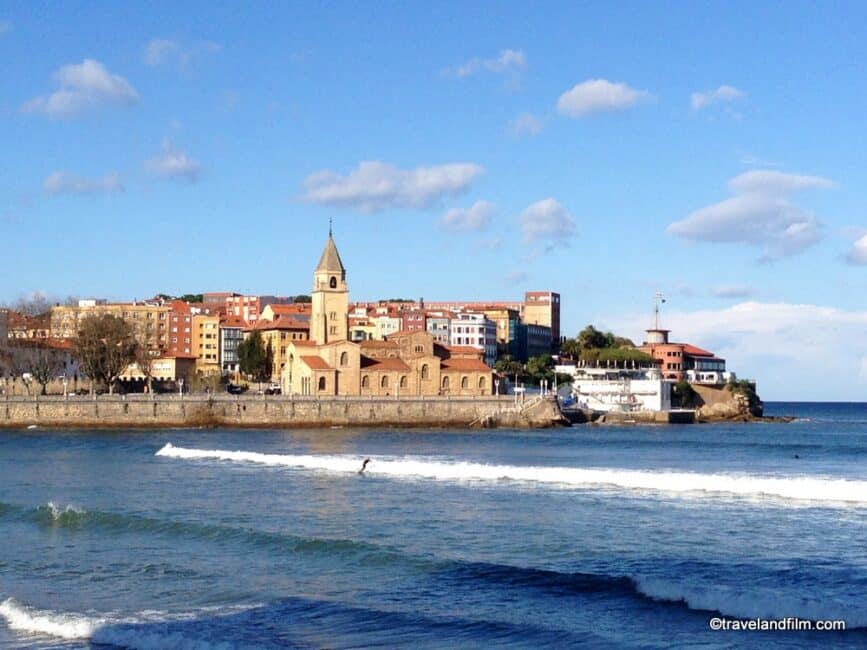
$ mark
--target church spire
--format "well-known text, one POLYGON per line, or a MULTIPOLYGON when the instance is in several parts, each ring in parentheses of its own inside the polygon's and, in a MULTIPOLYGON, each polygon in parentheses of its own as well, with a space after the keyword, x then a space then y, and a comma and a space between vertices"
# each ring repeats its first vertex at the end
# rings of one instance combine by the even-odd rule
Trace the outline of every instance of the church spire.
POLYGON ((317 273, 322 272, 339 274, 342 276, 346 273, 336 246, 332 237, 331 228, 329 228, 329 236, 322 254, 315 271, 317 273))

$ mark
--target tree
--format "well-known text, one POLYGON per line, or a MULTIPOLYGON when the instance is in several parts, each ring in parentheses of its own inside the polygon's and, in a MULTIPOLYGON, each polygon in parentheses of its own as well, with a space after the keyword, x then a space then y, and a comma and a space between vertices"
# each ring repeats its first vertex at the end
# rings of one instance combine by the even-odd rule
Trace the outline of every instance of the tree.
POLYGON ((266 346, 263 342, 261 332, 253 331, 251 335, 239 344, 238 349, 239 364, 241 372, 260 382, 270 380, 273 362, 273 354, 270 345, 266 346))
POLYGON ((138 343, 135 354, 135 364, 144 376, 145 380, 146 392, 153 394, 153 384, 152 380, 153 364, 154 358, 147 346, 140 343, 138 343))
POLYGON ((135 360, 139 346, 134 336, 132 327, 122 319, 108 314, 88 317, 82 320, 75 346, 75 355, 85 373, 93 380, 106 384, 111 395, 118 377, 135 360))
POLYGON ((312 296, 305 294, 300 294, 292 297, 293 303, 312 303, 312 296))
POLYGON ((553 365, 553 357, 546 353, 535 357, 530 357, 526 365, 526 373, 528 381, 534 383, 538 383, 544 379, 551 381, 554 375, 552 371, 553 365))
POLYGON ((29 373, 41 387, 41 395, 47 395, 47 385, 57 374, 62 366, 57 353, 39 341, 35 345, 27 345, 25 357, 29 373))
POLYGON ((606 334, 598 330, 592 325, 587 325, 578 335, 577 339, 578 343, 582 349, 592 349, 609 347, 613 341, 613 337, 610 333, 606 334))
POLYGON ((515 376, 523 374, 524 369, 522 363, 513 359, 510 355, 503 355, 494 363, 494 370, 500 374, 507 376, 515 376))

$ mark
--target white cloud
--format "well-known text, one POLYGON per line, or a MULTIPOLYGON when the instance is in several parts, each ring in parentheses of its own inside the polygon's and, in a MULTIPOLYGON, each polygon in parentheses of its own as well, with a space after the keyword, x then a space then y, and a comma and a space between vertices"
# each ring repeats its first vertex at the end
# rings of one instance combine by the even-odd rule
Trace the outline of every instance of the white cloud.
POLYGON ((72 64, 63 66, 53 75, 60 88, 50 95, 37 97, 25 103, 22 107, 23 112, 39 112, 51 117, 64 117, 73 115, 108 104, 123 105, 130 105, 138 101, 138 93, 122 76, 110 74, 103 64, 91 59, 86 59, 80 64, 72 64))
POLYGON ((476 202, 469 208, 454 208, 447 211, 445 215, 440 219, 439 224, 442 228, 457 231, 477 231, 482 229, 487 226, 493 216, 495 207, 494 204, 487 201, 482 200, 476 202))
POLYGON ((622 111, 632 106, 643 99, 649 98, 650 94, 645 91, 634 89, 623 83, 614 83, 604 79, 591 79, 578 84, 560 96, 557 103, 557 111, 564 115, 578 118, 601 112, 622 111))
POLYGON ((164 140, 162 147, 162 152, 157 156, 149 160, 146 164, 147 168, 153 173, 164 178, 187 181, 191 183, 198 180, 201 170, 201 164, 184 152, 173 147, 170 141, 164 140))
POLYGON ((854 241, 846 258, 847 262, 854 265, 867 265, 867 234, 854 241))
MULTIPOLYGON (((660 325, 672 330, 671 340, 691 343, 712 351, 726 360, 728 369, 736 372, 739 377, 757 379, 760 396, 767 400, 862 400, 867 377, 860 374, 863 360, 867 358, 867 339, 862 335, 867 327, 867 311, 851 311, 811 304, 765 303, 750 301, 720 309, 689 312, 663 311, 660 325)), ((651 315, 634 315, 626 319, 621 316, 604 320, 604 325, 641 340, 641 333, 650 323, 651 315)))
POLYGON ((756 193, 770 195, 788 195, 798 191, 809 189, 829 189, 835 187, 835 183, 822 177, 790 174, 772 170, 753 170, 742 174, 730 180, 728 186, 732 192, 741 194, 756 193))
POLYGON ((100 179, 92 180, 65 172, 57 171, 49 175, 43 182, 43 190, 50 195, 65 194, 88 194, 121 192, 123 188, 118 173, 110 173, 100 179))
POLYGON ((195 58, 204 54, 212 54, 217 52, 221 49, 218 44, 208 41, 203 42, 193 46, 184 46, 176 41, 160 38, 154 38, 146 45, 143 56, 143 61, 150 66, 156 66, 168 64, 174 64, 180 67, 185 67, 195 58))
POLYGON ((720 85, 717 89, 705 92, 694 92, 691 96, 691 106, 693 111, 698 111, 709 106, 717 103, 734 101, 742 98, 745 96, 743 92, 734 87, 726 85, 720 85))
POLYGON ((741 299, 751 297, 755 295, 755 289, 751 287, 743 285, 723 285, 711 288, 710 292, 713 297, 727 299, 741 299))
POLYGON ((309 175, 303 182, 306 201, 321 204, 354 209, 367 213, 399 208, 425 208, 437 203, 447 196, 455 196, 467 190, 475 179, 484 172, 481 166, 469 163, 457 163, 403 170, 395 166, 377 161, 362 161, 356 169, 344 176, 328 170, 319 171, 309 175))
POLYGON ((690 240, 723 243, 741 243, 762 246, 764 250, 762 259, 769 260, 798 253, 820 240, 820 223, 812 214, 790 201, 789 195, 804 189, 822 189, 834 187, 833 182, 822 177, 787 174, 778 171, 754 170, 740 175, 729 181, 728 187, 736 196, 695 211, 682 220, 669 224, 667 233, 690 240))
POLYGON ((559 202, 552 198, 547 198, 532 204, 523 211, 520 219, 524 243, 530 244, 540 239, 562 240, 575 234, 576 226, 574 220, 559 202))
POLYGON ((543 129, 544 125, 541 119, 529 113, 523 113, 510 123, 509 128, 510 133, 515 136, 529 135, 534 136, 539 134, 543 129))
POLYGON ((484 71, 500 74, 510 72, 515 72, 526 69, 527 65, 526 58, 522 50, 503 49, 496 57, 487 59, 474 58, 454 68, 452 71, 446 70, 446 74, 450 73, 462 78, 470 76, 479 72, 484 71))

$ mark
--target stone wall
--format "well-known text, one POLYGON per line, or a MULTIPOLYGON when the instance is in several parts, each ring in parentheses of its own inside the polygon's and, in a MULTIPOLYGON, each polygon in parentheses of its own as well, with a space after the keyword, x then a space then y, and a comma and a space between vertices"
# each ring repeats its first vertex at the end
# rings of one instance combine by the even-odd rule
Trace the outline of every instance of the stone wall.
POLYGON ((501 426, 543 427, 559 423, 563 420, 557 405, 551 399, 524 409, 516 407, 513 396, 491 396, 471 398, 415 397, 381 398, 335 397, 330 398, 267 396, 195 396, 191 397, 134 395, 120 396, 103 395, 96 398, 83 396, 27 398, 13 397, 0 398, 0 428, 20 428, 32 425, 51 427, 103 427, 107 428, 197 426, 274 427, 371 426, 432 427, 501 426))

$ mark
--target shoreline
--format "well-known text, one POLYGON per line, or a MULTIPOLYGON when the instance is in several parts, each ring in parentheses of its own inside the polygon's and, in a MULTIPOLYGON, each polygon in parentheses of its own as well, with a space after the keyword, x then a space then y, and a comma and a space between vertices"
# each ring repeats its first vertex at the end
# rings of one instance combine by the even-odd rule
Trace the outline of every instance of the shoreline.
POLYGON ((533 429, 586 425, 601 426, 654 426, 678 424, 765 423, 787 423, 798 419, 792 416, 763 416, 743 415, 727 417, 700 415, 692 411, 587 414, 563 413, 554 397, 538 397, 517 403, 513 396, 447 397, 394 396, 390 397, 226 396, 136 395, 6 397, 0 400, 0 429, 25 429, 32 427, 58 430, 95 429, 99 430, 184 428, 189 429, 211 429, 234 428, 265 429, 367 428, 440 429, 455 428, 471 430, 500 428, 533 429))

